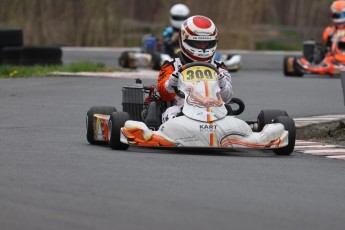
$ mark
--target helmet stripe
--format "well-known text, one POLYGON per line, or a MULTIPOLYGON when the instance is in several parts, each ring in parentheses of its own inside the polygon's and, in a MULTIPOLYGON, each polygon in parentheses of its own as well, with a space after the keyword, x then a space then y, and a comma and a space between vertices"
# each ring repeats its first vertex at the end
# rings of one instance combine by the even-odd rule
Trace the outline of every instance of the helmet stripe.
POLYGON ((190 35, 197 36, 197 34, 196 34, 192 31, 190 29, 187 25, 185 29, 186 29, 186 30, 190 35))

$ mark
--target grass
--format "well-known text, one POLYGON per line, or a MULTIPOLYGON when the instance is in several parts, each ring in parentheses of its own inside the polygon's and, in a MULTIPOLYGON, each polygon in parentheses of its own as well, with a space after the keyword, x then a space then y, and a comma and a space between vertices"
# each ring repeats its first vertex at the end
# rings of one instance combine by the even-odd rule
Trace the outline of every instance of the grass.
POLYGON ((299 44, 290 44, 273 41, 269 41, 265 42, 257 42, 255 45, 255 50, 274 50, 295 51, 300 51, 301 49, 301 45, 299 44))
POLYGON ((102 64, 89 62, 77 62, 79 63, 74 63, 67 65, 57 65, 45 66, 39 65, 31 66, 9 65, 0 65, 0 78, 28 77, 45 77, 48 73, 55 72, 109 72, 120 71, 119 69, 106 67, 102 64))

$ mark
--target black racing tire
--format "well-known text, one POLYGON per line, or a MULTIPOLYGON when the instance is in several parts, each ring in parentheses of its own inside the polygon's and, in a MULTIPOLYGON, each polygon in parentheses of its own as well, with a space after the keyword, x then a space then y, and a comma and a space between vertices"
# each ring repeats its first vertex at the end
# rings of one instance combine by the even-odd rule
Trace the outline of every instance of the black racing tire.
POLYGON ((107 106, 96 106, 92 107, 88 110, 86 118, 86 124, 87 132, 86 136, 89 143, 93 145, 104 145, 109 143, 106 141, 95 141, 94 138, 94 125, 93 118, 94 114, 98 114, 111 115, 112 113, 117 111, 115 107, 107 106))
POLYGON ((20 64, 20 60, 22 47, 4 47, 2 50, 2 64, 7 65, 16 65, 20 64))
POLYGON ((308 40, 303 42, 303 48, 302 53, 304 58, 310 62, 312 62, 313 57, 315 52, 316 42, 313 40, 308 40))
POLYGON ((22 47, 20 64, 25 65, 61 65, 62 63, 62 51, 61 47, 57 46, 28 46, 23 48, 22 47))
POLYGON ((117 150, 127 150, 129 146, 129 144, 122 143, 120 140, 121 134, 121 128, 124 127, 125 122, 131 118, 127 112, 113 112, 110 117, 108 126, 109 134, 109 144, 112 149, 117 150))
POLYGON ((316 64, 320 64, 324 59, 328 51, 326 46, 325 45, 321 43, 317 43, 315 48, 315 52, 313 58, 313 63, 316 64))
POLYGON ((283 61, 283 71, 285 76, 297 77, 301 77, 305 74, 302 71, 297 68, 297 65, 296 60, 300 57, 292 56, 284 56, 283 61))
POLYGON ((258 127, 258 131, 261 132, 265 125, 270 124, 271 124, 276 117, 281 116, 288 116, 287 112, 283 110, 261 110, 257 118, 258 127))
POLYGON ((154 52, 150 55, 152 56, 150 64, 150 67, 154 70, 160 70, 161 68, 161 56, 159 52, 154 52))
POLYGON ((4 30, 0 30, 0 48, 13 46, 17 47, 19 46, 23 46, 23 33, 22 29, 6 29, 4 30))
POLYGON ((129 68, 129 51, 126 51, 122 52, 119 58, 119 66, 123 67, 124 68, 129 68))
POLYGON ((279 123, 283 124, 286 131, 288 131, 288 145, 284 147, 275 149, 272 151, 277 155, 281 155, 285 156, 290 155, 293 151, 295 146, 296 136, 296 129, 294 121, 291 117, 285 116, 279 116, 275 118, 274 117, 273 123, 279 123))
POLYGON ((228 54, 226 60, 230 60, 234 55, 232 54, 228 54))

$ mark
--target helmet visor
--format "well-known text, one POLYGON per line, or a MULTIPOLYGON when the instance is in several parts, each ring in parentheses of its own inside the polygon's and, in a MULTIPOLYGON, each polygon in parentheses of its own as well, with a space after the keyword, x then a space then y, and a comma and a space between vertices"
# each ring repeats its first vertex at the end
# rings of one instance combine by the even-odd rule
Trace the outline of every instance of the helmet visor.
POLYGON ((187 19, 189 17, 187 16, 182 16, 172 15, 171 18, 173 20, 179 21, 183 21, 187 19))
POLYGON ((342 13, 332 13, 332 15, 331 15, 333 19, 341 19, 345 18, 345 12, 340 12, 342 13))
POLYGON ((214 40, 210 41, 202 41, 190 40, 186 40, 186 43, 190 46, 197 49, 209 49, 213 48, 217 45, 217 41, 214 40))

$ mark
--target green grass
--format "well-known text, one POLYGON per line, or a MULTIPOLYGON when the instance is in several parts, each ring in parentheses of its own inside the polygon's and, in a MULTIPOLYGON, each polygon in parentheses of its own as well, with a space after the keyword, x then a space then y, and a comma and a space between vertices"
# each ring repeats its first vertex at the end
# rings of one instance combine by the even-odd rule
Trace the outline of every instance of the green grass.
POLYGON ((43 77, 52 72, 109 72, 120 71, 119 69, 106 67, 102 64, 89 62, 80 62, 67 65, 63 65, 43 66, 39 65, 31 66, 7 65, 0 65, 0 78, 28 77, 43 77))
POLYGON ((255 50, 273 50, 280 51, 278 50, 291 51, 300 51, 302 46, 301 44, 292 44, 282 43, 273 41, 270 41, 266 42, 257 42, 255 45, 255 50))

